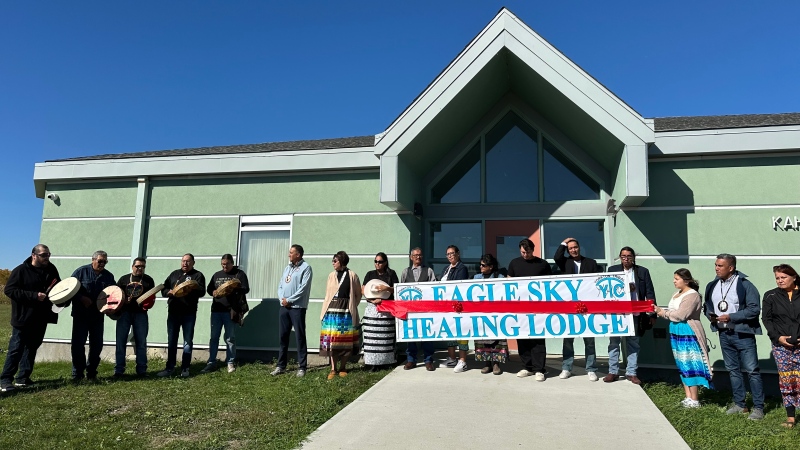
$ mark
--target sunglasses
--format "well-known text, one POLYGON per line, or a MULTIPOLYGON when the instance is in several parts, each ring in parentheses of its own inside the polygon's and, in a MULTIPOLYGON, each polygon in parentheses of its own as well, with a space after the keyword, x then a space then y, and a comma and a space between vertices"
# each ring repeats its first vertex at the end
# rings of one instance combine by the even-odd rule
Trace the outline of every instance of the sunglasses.
POLYGON ((35 255, 43 258, 47 258, 51 256, 51 253, 47 252, 49 253, 41 253, 35 255))
POLYGON ((383 264, 387 261, 381 260, 374 260, 374 263, 377 264, 383 264))
POLYGON ((135 265, 134 268, 139 269, 143 269, 147 266, 143 265, 135 265))
POLYGON ((98 259, 96 260, 98 264, 105 264, 109 261, 108 260, 104 260, 98 259))
POLYGON ((333 259, 332 262, 332 263, 336 263, 339 261, 337 259, 333 259))
POLYGON ((480 263, 480 267, 491 267, 491 265, 482 263, 480 263))
POLYGON ((449 252, 445 254, 448 256, 453 256, 457 254, 454 252, 449 252))

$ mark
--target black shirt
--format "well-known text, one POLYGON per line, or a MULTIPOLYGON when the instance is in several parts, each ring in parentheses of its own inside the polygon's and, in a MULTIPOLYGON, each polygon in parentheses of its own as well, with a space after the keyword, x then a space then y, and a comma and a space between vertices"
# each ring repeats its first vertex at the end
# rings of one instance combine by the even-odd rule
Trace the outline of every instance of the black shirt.
POLYGON ((132 274, 128 274, 121 277, 117 282, 117 286, 121 288, 128 299, 128 303, 123 307, 123 311, 127 311, 133 313, 146 313, 137 302, 137 301, 144 293, 155 287, 155 281, 148 275, 144 274, 139 277, 132 274))
POLYGON ((548 275, 552 275, 552 270, 550 264, 546 261, 538 257, 527 260, 520 256, 511 261, 508 266, 508 277, 526 277, 548 275))

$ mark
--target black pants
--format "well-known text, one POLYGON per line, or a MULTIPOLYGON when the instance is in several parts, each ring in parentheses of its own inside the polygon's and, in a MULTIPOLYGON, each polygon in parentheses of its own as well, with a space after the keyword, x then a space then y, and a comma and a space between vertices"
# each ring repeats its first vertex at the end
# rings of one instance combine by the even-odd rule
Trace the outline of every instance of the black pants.
POLYGON ((525 369, 529 371, 546 373, 546 343, 544 339, 519 339, 517 342, 519 355, 525 369))
POLYGON ((42 343, 45 334, 47 323, 28 325, 22 328, 12 327, 12 332, 8 347, 7 356, 4 365, 0 380, 4 386, 11 384, 16 374, 16 381, 20 382, 24 382, 28 380, 32 372, 37 351, 42 343))
POLYGON ((279 316, 280 349, 278 359, 278 367, 285 369, 288 363, 288 352, 289 340, 292 327, 294 327, 296 338, 298 356, 297 361, 300 369, 306 370, 307 366, 307 349, 305 319, 307 310, 304 308, 291 308, 281 307, 279 316))

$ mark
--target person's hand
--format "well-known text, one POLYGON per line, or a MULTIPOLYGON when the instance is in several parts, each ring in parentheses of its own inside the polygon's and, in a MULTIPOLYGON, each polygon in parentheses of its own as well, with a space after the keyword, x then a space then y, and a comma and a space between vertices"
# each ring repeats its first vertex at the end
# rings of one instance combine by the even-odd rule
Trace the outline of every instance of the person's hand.
POLYGON ((171 296, 175 296, 174 295, 173 289, 170 289, 167 293, 167 297, 171 296))
POLYGON ((662 316, 663 312, 663 310, 662 308, 658 306, 654 306, 654 311, 658 317, 662 316))
POLYGON ((567 243, 576 239, 573 239, 575 238, 569 237, 564 239, 563 238, 562 242, 566 242, 567 243))
POLYGON ((792 349, 796 346, 788 343, 788 338, 790 338, 790 336, 780 336, 778 340, 778 343, 788 349, 792 349))
POLYGON ((212 297, 215 297, 216 299, 217 295, 217 290, 215 290, 217 289, 213 290, 212 295, 212 297))
POLYGON ((47 297, 48 296, 44 293, 41 292, 37 293, 37 300, 40 301, 44 301, 47 297))
POLYGON ((372 303, 375 305, 377 305, 381 304, 382 300, 383 299, 373 299, 372 303))
POLYGON ((722 315, 717 317, 717 321, 724 323, 726 323, 730 322, 730 318, 729 314, 724 314, 722 315))
POLYGON ((92 302, 90 298, 85 296, 82 296, 80 299, 84 307, 90 307, 92 304, 92 302))
POLYGON ((716 324, 718 320, 718 318, 715 314, 711 313, 713 314, 709 314, 709 319, 711 323, 712 324, 716 324))
POLYGON ((282 298, 281 301, 281 305, 284 307, 288 307, 289 305, 289 304, 286 299, 287 298, 282 298))

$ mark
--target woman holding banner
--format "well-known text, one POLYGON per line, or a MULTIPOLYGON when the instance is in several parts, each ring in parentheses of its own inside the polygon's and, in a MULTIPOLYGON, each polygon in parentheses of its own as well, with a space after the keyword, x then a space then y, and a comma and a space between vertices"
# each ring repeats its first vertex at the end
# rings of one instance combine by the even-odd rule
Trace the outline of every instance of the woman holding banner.
POLYGON ((394 285, 400 282, 396 272, 390 268, 387 255, 381 251, 374 257, 375 270, 369 271, 365 276, 362 291, 368 303, 364 315, 362 325, 364 357, 364 364, 370 366, 373 372, 378 370, 385 366, 396 364, 395 347, 395 318, 390 313, 380 312, 376 308, 384 299, 372 294, 367 285, 373 278, 386 284, 378 288, 382 292, 389 292, 387 300, 394 300, 394 285))
POLYGON ((319 355, 323 357, 328 356, 332 367, 327 379, 332 380, 337 374, 341 377, 347 376, 346 364, 359 340, 359 320, 358 307, 362 294, 360 281, 356 273, 348 269, 349 257, 344 251, 339 251, 333 256, 332 263, 334 271, 329 274, 327 281, 325 297, 321 312, 320 350, 319 355))
MULTIPOLYGON (((457 246, 451 245, 446 248, 446 256, 450 265, 444 269, 440 281, 464 280, 468 279, 468 272, 467 268, 460 259, 460 252, 457 246)), ((466 358, 469 348, 467 339, 459 341, 447 341, 448 351, 448 357, 445 365, 448 367, 454 367, 454 373, 460 373, 467 370, 466 358), (459 358, 456 359, 455 349, 457 345, 459 352, 459 358)))
POLYGON ((706 337, 699 319, 701 314, 701 298, 697 291, 699 286, 688 269, 682 268, 674 272, 673 284, 678 290, 670 300, 668 308, 664 309, 656 306, 655 311, 658 316, 671 321, 669 328, 671 345, 685 391, 686 397, 681 403, 685 408, 700 408, 698 397, 698 386, 711 387, 712 371, 708 357, 706 337))
MULTIPOLYGON (((500 367, 500 363, 506 363, 508 358, 508 349, 507 340, 493 339, 495 340, 475 340, 475 360, 485 362, 485 366, 481 371, 482 375, 492 372, 495 376, 504 373, 500 367)), ((486 254, 481 257, 480 264, 480 272, 475 275, 473 279, 480 279, 503 278, 503 276, 499 271, 499 264, 495 257, 491 254, 486 254)))

